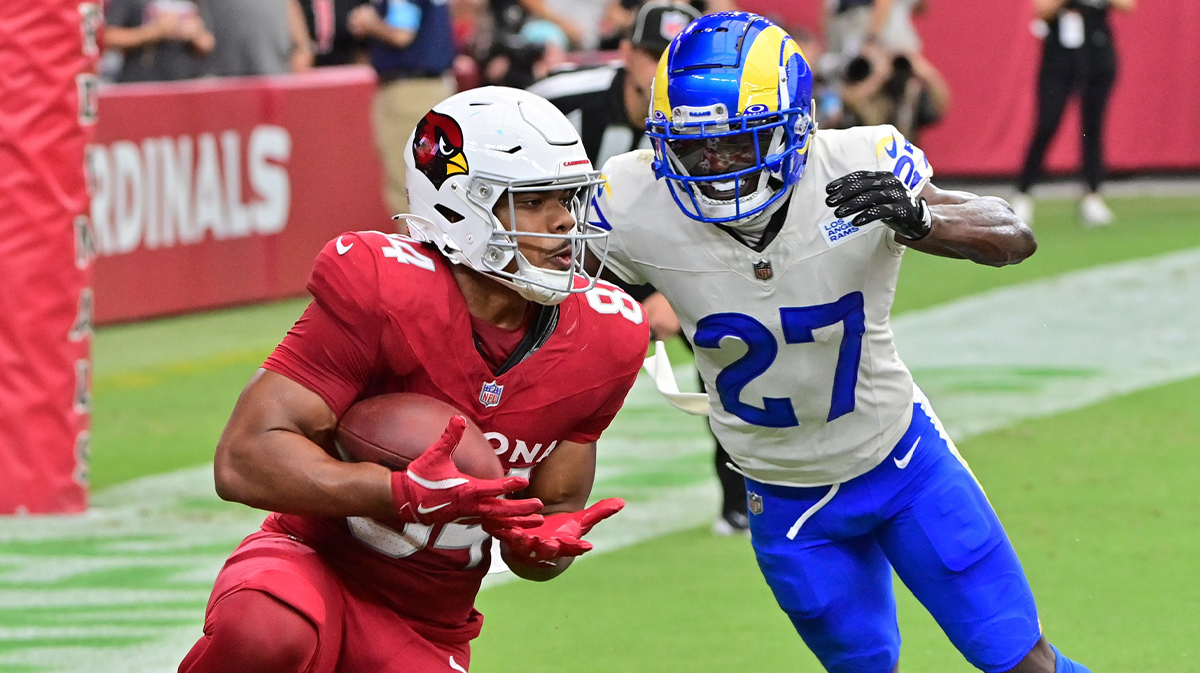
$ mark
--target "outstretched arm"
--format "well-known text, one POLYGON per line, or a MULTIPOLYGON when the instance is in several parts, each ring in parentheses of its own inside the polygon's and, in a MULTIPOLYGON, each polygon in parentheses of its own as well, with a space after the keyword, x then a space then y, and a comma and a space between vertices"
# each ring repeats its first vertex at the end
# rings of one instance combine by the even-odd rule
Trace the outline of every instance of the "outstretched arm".
POLYGON ((981 197, 967 192, 942 190, 930 183, 916 196, 910 195, 902 182, 890 171, 858 171, 836 179, 827 186, 827 205, 836 208, 835 215, 841 219, 853 216, 852 225, 860 226, 879 220, 895 231, 896 242, 928 254, 970 260, 980 264, 998 267, 1023 261, 1036 251, 1036 241, 1028 225, 1018 219, 1005 201, 995 197, 981 197))
POLYGON ((908 241, 898 236, 897 241, 921 252, 950 258, 967 259, 980 264, 998 267, 1021 262, 1036 251, 1037 245, 1034 235, 1028 225, 1016 217, 1006 201, 997 197, 981 197, 969 192, 942 190, 929 183, 919 195, 926 200, 931 214, 931 228, 928 236, 916 241, 908 241))

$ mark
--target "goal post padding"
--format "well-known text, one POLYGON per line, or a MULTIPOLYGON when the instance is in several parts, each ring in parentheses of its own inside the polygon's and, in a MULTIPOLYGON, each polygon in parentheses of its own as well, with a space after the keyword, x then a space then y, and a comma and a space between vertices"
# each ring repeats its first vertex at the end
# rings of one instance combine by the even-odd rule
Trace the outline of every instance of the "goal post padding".
POLYGON ((91 268, 93 257, 84 151, 95 123, 97 36, 101 14, 98 3, 57 0, 0 3, 0 514, 81 512, 86 506, 91 374, 91 268))

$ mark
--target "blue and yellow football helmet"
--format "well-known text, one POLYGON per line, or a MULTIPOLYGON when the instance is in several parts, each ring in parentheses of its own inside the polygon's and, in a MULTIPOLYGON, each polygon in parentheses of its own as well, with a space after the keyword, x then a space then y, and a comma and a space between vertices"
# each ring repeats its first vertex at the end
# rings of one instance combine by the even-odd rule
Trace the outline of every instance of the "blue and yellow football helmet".
POLYGON ((764 210, 784 196, 799 179, 805 166, 812 130, 812 71, 794 40, 783 30, 761 16, 743 12, 723 12, 701 17, 676 36, 661 58, 653 85, 647 132, 655 149, 655 176, 667 179, 672 195, 683 212, 696 221, 735 224, 764 210))

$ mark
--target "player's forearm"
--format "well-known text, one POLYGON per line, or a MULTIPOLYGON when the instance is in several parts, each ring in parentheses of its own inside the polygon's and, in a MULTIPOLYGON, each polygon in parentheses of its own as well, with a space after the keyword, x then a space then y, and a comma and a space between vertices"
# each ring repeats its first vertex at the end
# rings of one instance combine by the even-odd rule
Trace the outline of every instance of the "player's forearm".
POLYGON ((396 514, 391 492, 391 471, 384 466, 368 463, 345 463, 331 457, 305 437, 286 430, 273 430, 252 438, 221 438, 214 467, 218 495, 224 499, 275 512, 332 517, 359 516, 390 518, 396 514))
POLYGON ((923 252, 948 257, 967 259, 977 263, 996 267, 1019 263, 1034 253, 1037 245, 1032 232, 1027 225, 1016 217, 1005 201, 995 197, 977 197, 961 192, 941 192, 946 198, 930 205, 933 226, 928 235, 919 241, 899 241, 923 252))

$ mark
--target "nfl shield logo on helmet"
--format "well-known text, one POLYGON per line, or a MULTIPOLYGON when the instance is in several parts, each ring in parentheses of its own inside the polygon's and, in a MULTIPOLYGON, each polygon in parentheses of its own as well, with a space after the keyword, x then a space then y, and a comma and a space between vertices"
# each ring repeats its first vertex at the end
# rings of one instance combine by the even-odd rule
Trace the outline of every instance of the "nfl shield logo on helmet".
POLYGON ((504 386, 494 381, 483 384, 479 398, 479 401, 486 407, 495 407, 500 401, 504 386))
POLYGON ((750 512, 755 515, 760 515, 763 511, 763 500, 760 494, 752 492, 748 492, 748 508, 750 512))

